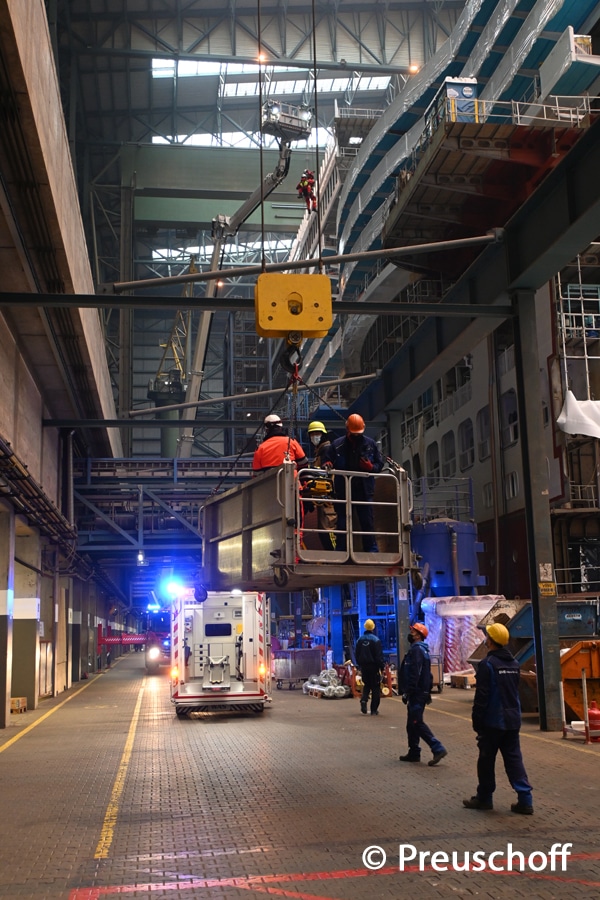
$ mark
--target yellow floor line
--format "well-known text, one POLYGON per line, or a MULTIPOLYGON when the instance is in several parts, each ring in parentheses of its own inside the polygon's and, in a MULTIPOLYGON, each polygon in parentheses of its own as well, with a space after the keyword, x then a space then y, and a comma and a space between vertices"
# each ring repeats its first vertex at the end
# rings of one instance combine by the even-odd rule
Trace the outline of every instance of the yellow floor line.
POLYGON ((119 808, 120 799, 124 788, 127 771, 132 752, 136 729, 139 717, 146 679, 144 678, 138 696, 129 731, 105 815, 100 838, 93 859, 103 859, 107 858, 113 839, 119 808))
POLYGON ((26 727, 16 735, 0 746, 0 753, 7 749, 23 737, 42 722, 91 685, 94 681, 89 681, 64 700, 45 713, 38 719, 26 727))

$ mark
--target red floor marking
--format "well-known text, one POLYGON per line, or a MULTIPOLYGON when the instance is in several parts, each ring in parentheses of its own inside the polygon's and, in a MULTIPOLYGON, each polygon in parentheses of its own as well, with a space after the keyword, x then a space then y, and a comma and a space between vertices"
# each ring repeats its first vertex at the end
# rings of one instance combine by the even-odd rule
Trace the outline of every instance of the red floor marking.
POLYGON ((70 892, 68 900, 98 900, 103 896, 126 894, 144 891, 148 893, 156 891, 182 891, 200 888, 207 889, 228 886, 262 892, 274 893, 312 900, 331 900, 331 898, 323 897, 314 894, 302 895, 296 891, 290 892, 282 888, 268 887, 266 882, 295 882, 340 879, 397 873, 397 867, 388 867, 377 872, 371 872, 365 869, 351 870, 340 870, 329 872, 300 873, 216 879, 200 879, 163 883, 148 883, 133 885, 112 886, 77 888, 70 892))
MULTIPOLYGON (((391 875, 423 874, 430 871, 441 877, 447 873, 435 871, 430 865, 420 870, 418 866, 407 866, 402 872, 396 867, 388 866, 375 871, 360 869, 326 871, 307 873, 296 873, 216 879, 195 879, 187 881, 148 883, 129 885, 78 888, 71 891, 68 900, 101 900, 103 896, 120 895, 141 892, 145 893, 189 890, 219 888, 231 886, 241 890, 247 890, 286 897, 292 897, 296 900, 334 900, 332 898, 310 893, 299 893, 295 890, 287 890, 283 887, 270 886, 271 882, 294 883, 391 875)), ((554 873, 487 870, 483 872, 466 872, 457 874, 470 875, 520 876, 527 878, 550 881, 560 884, 576 884, 600 888, 600 881, 569 877, 564 873, 554 873)), ((600 852, 586 854, 575 854, 569 858, 569 862, 594 860, 600 858, 600 852)), ((447 874, 453 874, 451 869, 447 874)))

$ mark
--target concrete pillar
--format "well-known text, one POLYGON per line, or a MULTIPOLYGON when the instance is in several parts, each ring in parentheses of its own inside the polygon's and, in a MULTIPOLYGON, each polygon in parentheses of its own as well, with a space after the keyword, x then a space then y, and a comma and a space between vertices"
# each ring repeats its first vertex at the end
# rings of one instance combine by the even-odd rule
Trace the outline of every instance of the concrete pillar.
POLYGON ((72 587, 70 594, 71 600, 69 607, 69 625, 71 633, 71 684, 79 681, 85 671, 86 675, 88 668, 87 653, 83 654, 85 629, 83 604, 82 606, 83 583, 78 580, 73 580, 72 587))
POLYGON ((14 550, 15 546, 14 523, 14 512, 12 508, 0 502, 0 728, 7 727, 10 716, 10 704, 12 685, 13 629, 14 597, 14 550))
POLYGON ((72 579, 62 576, 59 579, 59 588, 58 592, 59 602, 59 611, 57 635, 58 691, 67 690, 72 685, 72 659, 73 649, 72 644, 73 640, 72 579))
POLYGON ((97 643, 96 599, 97 589, 94 582, 87 582, 82 584, 77 581, 76 585, 81 585, 81 598, 80 602, 81 610, 81 668, 82 676, 91 674, 96 671, 97 643))
POLYGON ((34 530, 27 528, 15 536, 15 589, 13 635, 13 664, 12 668, 13 696, 26 696, 28 709, 36 709, 38 702, 39 653, 40 592, 41 570, 41 543, 39 535, 34 530))
MULTIPOLYGON (((55 602, 55 583, 57 579, 50 572, 48 577, 43 577, 40 581, 40 613, 39 636, 39 697, 54 696, 56 679, 55 674, 55 619, 56 615, 55 602)), ((55 551, 51 550, 46 555, 51 562, 55 555, 55 551)))

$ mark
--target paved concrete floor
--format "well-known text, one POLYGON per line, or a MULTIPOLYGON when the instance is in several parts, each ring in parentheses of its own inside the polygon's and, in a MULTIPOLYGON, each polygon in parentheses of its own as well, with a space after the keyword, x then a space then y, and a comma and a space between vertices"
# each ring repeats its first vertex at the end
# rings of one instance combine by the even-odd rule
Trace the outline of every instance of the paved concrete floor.
POLYGON ((469 718, 472 692, 446 688, 426 712, 428 722, 450 752, 436 768, 399 763, 398 755, 406 750, 405 709, 397 697, 383 700, 379 717, 361 716, 357 700, 322 700, 303 695, 301 691, 275 690, 272 707, 262 715, 212 715, 193 720, 177 719, 170 704, 166 676, 145 678, 142 655, 131 653, 106 672, 41 705, 37 711, 12 716, 10 727, 0 733, 0 897, 10 899, 95 900, 122 895, 135 898, 258 898, 267 895, 318 900, 374 900, 378 898, 470 896, 476 897, 597 898, 600 894, 600 745, 539 732, 534 716, 527 717, 523 730, 524 758, 534 788, 535 816, 526 818, 509 812, 514 797, 499 763, 495 810, 486 813, 463 809, 461 799, 474 793, 476 749, 469 718), (525 871, 507 872, 507 853, 523 853, 525 871), (363 859, 369 846, 371 863, 382 867, 368 870, 363 859), (472 871, 461 871, 468 853, 472 871), (399 845, 407 861, 400 868, 399 845), (563 871, 561 851, 569 852, 563 871), (554 870, 550 851, 556 844, 554 870))

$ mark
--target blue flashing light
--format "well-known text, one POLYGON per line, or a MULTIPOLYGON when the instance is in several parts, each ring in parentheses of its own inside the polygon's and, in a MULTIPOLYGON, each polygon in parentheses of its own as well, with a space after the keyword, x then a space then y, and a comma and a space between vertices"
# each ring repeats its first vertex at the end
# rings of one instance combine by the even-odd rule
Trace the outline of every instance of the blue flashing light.
POLYGON ((180 581, 176 579, 171 579, 164 584, 164 592, 172 598, 174 598, 180 595, 183 589, 183 587, 180 581))

